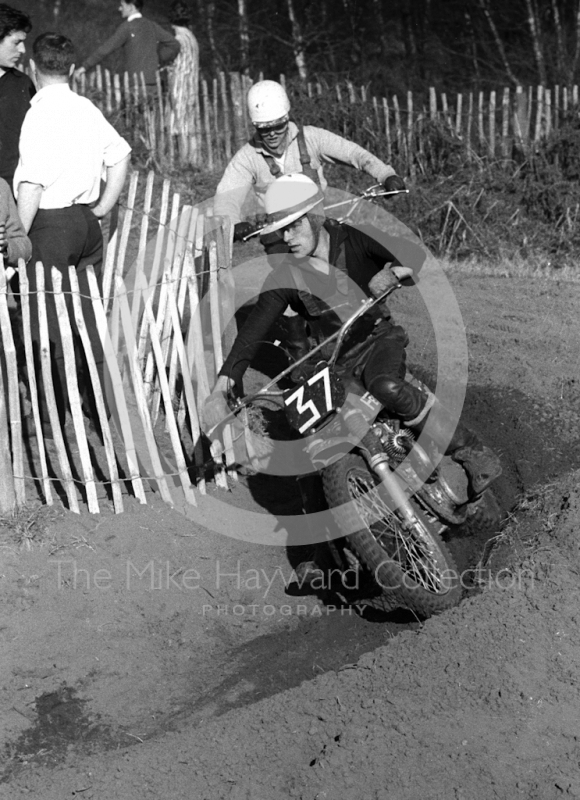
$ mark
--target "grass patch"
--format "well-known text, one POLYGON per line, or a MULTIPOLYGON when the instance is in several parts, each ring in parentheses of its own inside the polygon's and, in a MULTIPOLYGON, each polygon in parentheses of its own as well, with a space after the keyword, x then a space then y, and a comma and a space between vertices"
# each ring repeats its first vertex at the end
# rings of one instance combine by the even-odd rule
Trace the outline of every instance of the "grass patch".
POLYGON ((576 266, 569 265, 561 268, 555 268, 546 263, 540 258, 528 259, 503 257, 495 262, 478 256, 463 260, 454 260, 446 258, 438 259, 446 274, 485 276, 500 278, 515 278, 541 280, 552 282, 580 283, 580 272, 576 266))
POLYGON ((32 508, 28 505, 16 510, 14 515, 6 515, 0 516, 0 547, 6 547, 19 550, 31 550, 35 547, 52 546, 56 540, 56 534, 52 532, 54 522, 64 514, 64 510, 60 507, 50 506, 39 506, 32 508))

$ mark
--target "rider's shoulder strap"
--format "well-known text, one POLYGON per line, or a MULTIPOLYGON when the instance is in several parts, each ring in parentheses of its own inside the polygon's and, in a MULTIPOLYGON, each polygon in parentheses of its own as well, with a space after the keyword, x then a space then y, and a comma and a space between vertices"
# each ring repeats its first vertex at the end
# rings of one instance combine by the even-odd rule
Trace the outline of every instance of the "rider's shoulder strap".
MULTIPOLYGON (((304 133, 303 125, 298 125, 297 141, 302 172, 319 186, 320 182, 319 176, 317 170, 311 165, 311 157, 308 151, 304 133)), ((254 135, 249 142, 262 156, 266 162, 271 174, 276 178, 283 174, 280 166, 274 158, 270 154, 264 153, 260 146, 259 140, 254 135)))
POLYGON ((302 125, 298 125, 297 143, 299 148, 300 160, 303 174, 304 174, 316 183, 317 186, 320 186, 320 181, 318 171, 312 166, 311 157, 308 151, 304 133, 304 129, 302 125))

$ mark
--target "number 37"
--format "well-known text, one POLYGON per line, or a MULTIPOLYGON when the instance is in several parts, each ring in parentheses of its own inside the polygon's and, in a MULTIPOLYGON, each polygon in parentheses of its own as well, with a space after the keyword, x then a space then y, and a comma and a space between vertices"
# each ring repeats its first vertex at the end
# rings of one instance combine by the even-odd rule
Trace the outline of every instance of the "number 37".
POLYGON ((285 404, 289 407, 292 403, 296 403, 296 411, 299 416, 309 412, 311 416, 297 428, 300 434, 313 426, 323 415, 331 411, 333 407, 333 403, 329 368, 325 367, 324 369, 314 375, 303 384, 294 392, 285 399, 285 404), (324 381, 324 400, 326 408, 321 412, 312 397, 308 397, 308 388, 320 381, 324 381))

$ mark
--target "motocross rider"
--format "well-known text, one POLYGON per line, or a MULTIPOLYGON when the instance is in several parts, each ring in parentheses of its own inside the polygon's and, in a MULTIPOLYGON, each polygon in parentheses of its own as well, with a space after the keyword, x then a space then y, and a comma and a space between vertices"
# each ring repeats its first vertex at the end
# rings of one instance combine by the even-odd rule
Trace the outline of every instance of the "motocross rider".
MULTIPOLYGON (((229 413, 227 394, 240 386, 243 375, 268 331, 289 304, 306 322, 315 340, 323 341, 342 324, 338 312, 347 281, 362 291, 364 297, 379 296, 390 286, 413 274, 412 267, 399 265, 386 247, 357 228, 325 218, 322 190, 309 177, 300 173, 281 176, 267 188, 264 200, 268 223, 261 233, 279 232, 290 253, 278 256, 278 266, 267 277, 257 300, 221 369, 212 394, 206 400, 203 411, 204 422, 208 428, 219 424, 229 413)), ((434 396, 405 380, 406 346, 409 340, 403 328, 392 321, 387 305, 383 304, 374 317, 369 312, 367 323, 347 340, 339 358, 339 366, 354 376, 392 414, 417 433, 422 431, 432 410, 438 407, 430 423, 430 433, 435 443, 440 442, 446 453, 463 466, 468 476, 472 495, 478 496, 502 473, 499 459, 470 429, 460 423, 455 426, 450 414, 437 403, 434 396)), ((421 259, 415 258, 415 268, 420 267, 424 258, 422 248, 414 247, 421 259)))
MULTIPOLYGON (((358 145, 324 129, 308 125, 302 127, 289 120, 291 105, 285 89, 276 81, 262 80, 253 85, 248 92, 247 105, 250 118, 255 128, 254 136, 231 159, 216 190, 213 213, 229 218, 234 226, 234 240, 241 240, 257 227, 251 222, 242 220, 242 207, 253 187, 256 193, 259 205, 263 209, 265 191, 282 174, 303 173, 325 190, 326 186, 322 163, 345 163, 365 172, 384 185, 388 191, 405 190, 405 184, 392 168, 358 145)), ((262 235, 261 241, 267 252, 287 252, 287 248, 277 230, 262 235)))

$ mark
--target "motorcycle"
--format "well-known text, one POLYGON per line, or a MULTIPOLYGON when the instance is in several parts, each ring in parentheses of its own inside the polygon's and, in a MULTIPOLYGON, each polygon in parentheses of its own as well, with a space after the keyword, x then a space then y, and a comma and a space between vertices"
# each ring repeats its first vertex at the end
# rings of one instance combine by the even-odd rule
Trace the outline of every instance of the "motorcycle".
POLYGON ((469 496, 467 475, 461 465, 444 456, 437 463, 409 430, 388 414, 379 401, 351 376, 345 378, 337 362, 342 346, 352 328, 361 317, 400 287, 399 283, 390 287, 378 297, 364 300, 338 330, 280 373, 259 390, 234 401, 230 422, 242 409, 274 401, 284 410, 289 424, 304 441, 312 469, 321 475, 325 499, 342 534, 339 540, 332 543, 335 556, 340 552, 341 568, 359 570, 374 587, 374 595, 384 599, 383 608, 404 607, 423 619, 456 605, 461 599, 462 590, 459 573, 445 540, 450 532, 478 513, 483 497, 469 496), (301 377, 285 389, 275 388, 284 378, 301 371, 301 377), (323 350, 331 356, 319 360, 323 350))

